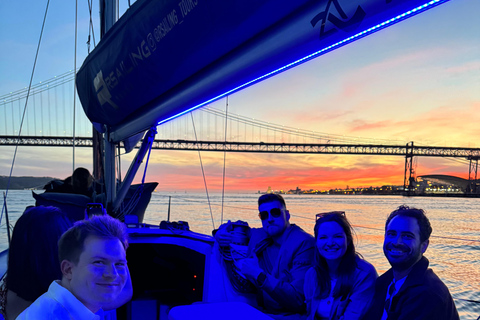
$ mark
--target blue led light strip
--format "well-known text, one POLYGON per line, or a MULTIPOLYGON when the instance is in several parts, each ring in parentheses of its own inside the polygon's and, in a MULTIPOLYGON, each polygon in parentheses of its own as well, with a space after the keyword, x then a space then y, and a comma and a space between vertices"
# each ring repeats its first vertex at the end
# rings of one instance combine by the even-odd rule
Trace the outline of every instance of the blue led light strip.
POLYGON ((403 20, 421 12, 430 9, 439 4, 449 1, 450 0, 433 0, 424 4, 374 26, 338 42, 313 53, 288 64, 282 67, 256 78, 213 98, 168 118, 157 123, 157 125, 167 122, 187 113, 199 108, 249 86, 288 69, 335 49, 341 46, 359 39, 403 20))

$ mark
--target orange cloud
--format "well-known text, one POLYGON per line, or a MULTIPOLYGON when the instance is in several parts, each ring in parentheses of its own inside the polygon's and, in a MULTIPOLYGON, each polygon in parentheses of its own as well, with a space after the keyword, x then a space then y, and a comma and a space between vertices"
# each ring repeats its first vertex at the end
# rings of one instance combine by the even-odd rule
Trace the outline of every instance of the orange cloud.
MULTIPOLYGON (((300 155, 228 153, 225 181, 225 190, 233 192, 245 191, 250 192, 265 191, 269 186, 276 190, 287 190, 296 188, 326 190, 333 188, 358 187, 363 187, 389 185, 403 185, 404 157, 380 156, 342 155, 300 155)), ((204 183, 196 152, 161 151, 165 158, 175 158, 175 154, 181 155, 182 161, 186 165, 174 163, 151 163, 149 170, 149 181, 159 181, 159 189, 180 191, 187 190, 204 190, 204 183)), ((468 165, 436 158, 421 158, 416 168, 418 175, 436 174, 449 174, 465 177, 468 173, 468 165)), ((223 153, 203 152, 201 157, 205 159, 204 168, 208 188, 212 191, 221 191, 223 183, 223 153)))

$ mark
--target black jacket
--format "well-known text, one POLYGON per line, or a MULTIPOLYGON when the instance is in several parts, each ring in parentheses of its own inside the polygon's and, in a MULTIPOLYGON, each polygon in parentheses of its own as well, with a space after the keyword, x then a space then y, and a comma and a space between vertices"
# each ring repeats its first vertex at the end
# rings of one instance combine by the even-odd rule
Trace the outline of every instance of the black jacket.
MULTIPOLYGON (((428 268, 429 262, 427 258, 423 257, 413 267, 404 283, 397 294, 393 297, 388 315, 388 320, 459 320, 459 316, 452 297, 448 289, 445 285, 432 270, 428 268)), ((371 305, 363 320, 380 320, 382 316, 387 293, 387 289, 393 278, 393 271, 390 269, 376 280, 375 289, 375 295, 371 305)))

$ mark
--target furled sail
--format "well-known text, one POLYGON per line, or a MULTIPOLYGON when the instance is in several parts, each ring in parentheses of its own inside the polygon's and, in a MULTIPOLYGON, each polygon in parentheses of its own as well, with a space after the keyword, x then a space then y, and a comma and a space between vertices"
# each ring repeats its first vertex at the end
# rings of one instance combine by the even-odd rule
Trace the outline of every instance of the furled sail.
POLYGON ((111 141, 120 141, 183 112, 220 97, 226 92, 231 93, 294 66, 293 62, 299 59, 307 60, 445 1, 405 0, 268 0, 138 0, 107 33, 91 54, 87 57, 77 75, 78 93, 87 117, 94 123, 108 126, 111 141))

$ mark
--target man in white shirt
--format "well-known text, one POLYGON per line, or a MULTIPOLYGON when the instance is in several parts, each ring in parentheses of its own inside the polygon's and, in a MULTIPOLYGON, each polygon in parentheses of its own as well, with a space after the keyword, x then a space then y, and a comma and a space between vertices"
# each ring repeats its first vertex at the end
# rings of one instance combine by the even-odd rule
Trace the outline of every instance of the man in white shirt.
POLYGON ((126 250, 128 246, 128 236, 124 224, 108 215, 92 217, 92 219, 80 221, 62 235, 59 241, 59 259, 61 263, 62 279, 52 282, 47 292, 41 296, 16 319, 22 320, 27 319, 51 319, 100 320, 104 318, 103 309, 110 309, 112 305, 120 305, 130 300, 132 294, 130 277, 126 259, 126 250))

